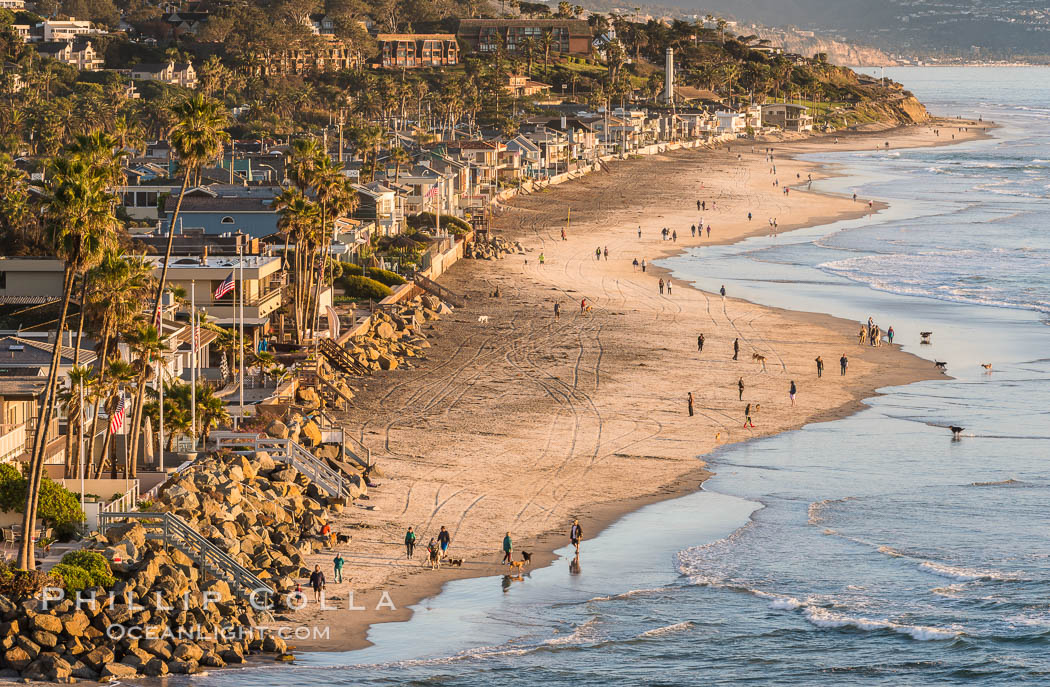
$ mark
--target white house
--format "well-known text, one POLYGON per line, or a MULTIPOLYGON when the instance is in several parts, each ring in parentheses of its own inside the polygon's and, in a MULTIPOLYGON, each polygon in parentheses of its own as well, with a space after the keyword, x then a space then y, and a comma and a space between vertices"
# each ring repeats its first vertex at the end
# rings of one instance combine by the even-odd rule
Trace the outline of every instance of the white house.
POLYGON ((746 128, 745 116, 741 113, 729 111, 719 111, 715 113, 718 122, 717 133, 738 133, 742 131, 746 128))

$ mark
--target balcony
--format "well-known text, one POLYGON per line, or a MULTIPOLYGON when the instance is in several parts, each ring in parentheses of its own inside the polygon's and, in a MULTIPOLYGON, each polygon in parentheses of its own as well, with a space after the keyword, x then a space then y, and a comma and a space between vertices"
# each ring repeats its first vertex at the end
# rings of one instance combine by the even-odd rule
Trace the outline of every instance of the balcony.
MULTIPOLYGON (((263 293, 257 296, 247 298, 244 303, 244 315, 245 319, 265 318, 280 307, 282 302, 282 287, 278 284, 269 284, 263 293)), ((205 309, 209 315, 221 319, 234 318, 238 316, 239 300, 232 293, 220 300, 211 299, 204 301, 198 299, 196 303, 197 307, 205 309)))
POLYGON ((25 424, 20 424, 16 425, 0 425, 0 463, 9 462, 24 451, 26 446, 26 429, 25 424))

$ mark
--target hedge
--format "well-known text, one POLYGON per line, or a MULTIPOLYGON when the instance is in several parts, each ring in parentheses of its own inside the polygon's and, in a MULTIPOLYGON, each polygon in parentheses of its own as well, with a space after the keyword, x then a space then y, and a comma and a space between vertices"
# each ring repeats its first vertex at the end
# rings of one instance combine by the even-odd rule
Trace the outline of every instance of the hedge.
POLYGON ((340 284, 346 292, 347 296, 359 298, 366 298, 376 300, 381 300, 392 293, 392 289, 388 286, 378 281, 363 276, 353 275, 340 277, 340 284))
POLYGON ((401 285, 406 283, 405 279, 397 273, 387 270, 379 268, 368 268, 367 272, 367 276, 372 279, 390 287, 401 285))
MULTIPOLYGON (((78 496, 45 476, 41 482, 39 498, 38 516, 54 526, 60 539, 68 539, 75 532, 76 526, 85 519, 79 504, 78 496)), ((8 512, 21 512, 25 506, 27 482, 18 470, 6 463, 0 466, 0 510, 8 512)))
MULTIPOLYGON (((470 232, 472 228, 470 224, 460 218, 443 214, 441 217, 441 226, 451 233, 456 234, 461 234, 470 232)), ((410 228, 417 229, 433 229, 435 226, 435 217, 433 213, 428 212, 424 212, 407 218, 407 224, 410 228)))
POLYGON ((50 570, 51 574, 61 579, 63 588, 70 593, 81 591, 90 587, 94 587, 90 573, 82 568, 76 566, 59 563, 50 570))
POLYGON ((109 563, 103 555, 97 551, 79 550, 66 553, 61 560, 60 565, 81 570, 87 575, 89 586, 97 586, 108 587, 116 583, 112 574, 109 563))

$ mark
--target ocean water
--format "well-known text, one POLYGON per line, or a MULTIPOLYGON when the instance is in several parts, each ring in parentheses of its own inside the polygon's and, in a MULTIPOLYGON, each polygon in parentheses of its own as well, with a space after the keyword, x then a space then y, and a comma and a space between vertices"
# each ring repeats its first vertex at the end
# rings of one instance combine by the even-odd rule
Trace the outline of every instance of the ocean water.
MULTIPOLYGON (((192 680, 203 685, 471 685, 506 683, 518 685, 803 685, 1050 684, 1050 326, 1050 243, 1046 229, 1050 189, 1050 69, 908 68, 888 71, 940 115, 982 116, 1002 124, 991 140, 934 149, 825 155, 846 176, 820 183, 823 190, 889 200, 890 208, 871 217, 696 251, 668 262, 680 278, 764 304, 821 312, 895 327, 896 341, 925 358, 946 361, 953 377, 884 390, 854 416, 720 451, 707 459, 718 473, 701 491, 629 514, 585 545, 576 572, 567 549, 555 564, 509 585, 498 577, 451 582, 441 594, 418 605, 412 621, 374 626, 371 648, 356 652, 302 655, 295 665, 220 672, 192 680), (961 440, 952 442, 949 423, 965 427, 961 440), (932 345, 920 345, 918 331, 933 330, 932 345)), ((816 379, 801 370, 800 403, 816 379)))

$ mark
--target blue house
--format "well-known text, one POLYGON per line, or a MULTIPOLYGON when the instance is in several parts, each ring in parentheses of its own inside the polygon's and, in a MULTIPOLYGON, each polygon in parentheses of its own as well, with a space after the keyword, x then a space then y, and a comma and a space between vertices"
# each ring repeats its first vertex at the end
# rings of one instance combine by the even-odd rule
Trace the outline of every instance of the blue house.
MULTIPOLYGON (((206 187, 198 187, 187 191, 182 203, 177 231, 183 228, 199 227, 207 234, 221 234, 242 232, 254 238, 263 238, 277 232, 278 215, 274 209, 274 197, 280 191, 279 187, 252 187, 213 185, 206 187)), ((168 232, 168 226, 178 200, 178 193, 167 196, 161 226, 164 232, 168 232)))

